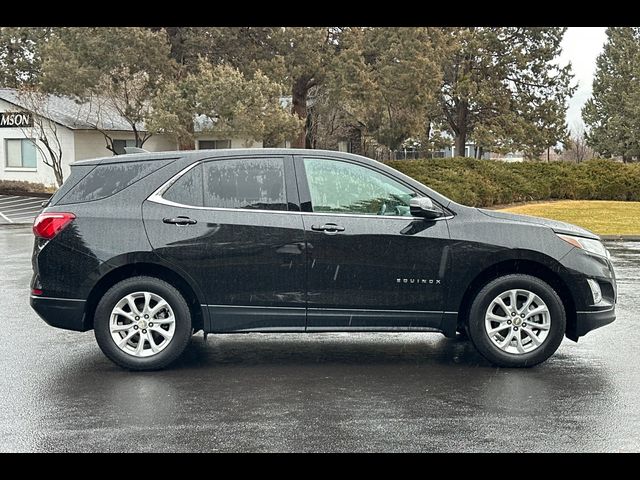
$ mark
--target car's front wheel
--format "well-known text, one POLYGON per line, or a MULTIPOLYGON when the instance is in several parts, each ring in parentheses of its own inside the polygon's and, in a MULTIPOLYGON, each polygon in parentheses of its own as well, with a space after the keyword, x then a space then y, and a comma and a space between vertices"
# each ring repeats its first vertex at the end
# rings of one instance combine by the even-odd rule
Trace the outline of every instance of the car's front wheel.
POLYGON ((139 276, 124 280, 114 285, 103 295, 96 308, 94 319, 94 330, 97 343, 108 358, 120 366, 132 370, 153 370, 163 368, 173 362, 182 354, 190 339, 192 330, 190 310, 185 300, 178 290, 163 280, 153 277, 139 276))
POLYGON ((564 336, 566 324, 566 315, 562 301, 554 289, 545 282, 536 277, 522 274, 513 274, 500 277, 490 282, 479 291, 470 308, 468 322, 468 332, 473 343, 480 353, 494 365, 506 367, 530 367, 545 361, 557 350, 564 336))

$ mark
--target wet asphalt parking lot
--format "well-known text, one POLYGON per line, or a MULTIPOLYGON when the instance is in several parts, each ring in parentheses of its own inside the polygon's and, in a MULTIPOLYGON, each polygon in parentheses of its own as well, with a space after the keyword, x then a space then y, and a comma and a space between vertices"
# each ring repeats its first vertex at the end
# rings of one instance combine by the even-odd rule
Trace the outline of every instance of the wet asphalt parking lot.
POLYGON ((195 336, 185 356, 169 371, 132 373, 114 366, 100 351, 91 332, 81 333, 68 332, 47 326, 28 306, 32 237, 30 227, 0 227, 0 448, 2 452, 168 451, 243 452, 322 452, 331 451, 378 452, 575 452, 640 452, 640 331, 637 327, 640 301, 640 242, 609 242, 619 286, 618 318, 613 324, 590 333, 577 344, 565 339, 557 353, 545 363, 532 369, 497 369, 485 362, 468 342, 432 334, 246 334, 211 336, 205 344, 201 333, 195 336))

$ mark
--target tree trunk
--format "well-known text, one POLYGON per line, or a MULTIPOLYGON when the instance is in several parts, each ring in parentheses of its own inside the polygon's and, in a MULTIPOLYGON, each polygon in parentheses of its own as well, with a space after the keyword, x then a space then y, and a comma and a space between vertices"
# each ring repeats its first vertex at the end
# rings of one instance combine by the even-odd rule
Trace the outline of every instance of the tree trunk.
POLYGON ((425 151, 427 152, 426 156, 427 158, 429 157, 428 153, 432 151, 431 140, 431 132, 432 128, 431 119, 427 118, 426 124, 425 135, 425 142, 423 146, 423 147, 427 147, 421 149, 423 155, 425 151))
POLYGON ((184 27, 165 27, 165 32, 168 38, 170 46, 170 56, 180 65, 184 64, 184 35, 183 33, 184 27))
POLYGON ((307 108, 306 104, 308 89, 307 85, 308 81, 306 78, 302 77, 297 79, 293 86, 292 93, 292 112, 296 114, 298 118, 304 121, 304 125, 301 130, 292 141, 292 148, 306 148, 307 144, 307 108))
POLYGON ((195 148, 195 140, 192 138, 187 137, 183 137, 178 139, 178 149, 181 150, 194 150, 195 148))
POLYGON ((135 125, 132 126, 135 141, 135 145, 137 148, 141 148, 143 143, 140 134, 135 125))
POLYGON ((456 106, 456 115, 457 131, 455 137, 455 152, 456 156, 466 157, 465 152, 467 134, 468 102, 461 99, 456 106))
POLYGON ((178 137, 177 140, 179 150, 195 150, 195 142, 194 121, 193 117, 187 117, 185 118, 179 118, 180 123, 182 124, 187 133, 178 137))
MULTIPOLYGON (((181 66, 177 71, 177 77, 180 78, 188 73, 187 69, 182 67, 186 63, 185 54, 185 31, 186 27, 163 27, 167 36, 170 47, 170 57, 175 60, 177 64, 181 66)), ((179 119, 183 126, 191 136, 186 136, 177 138, 177 146, 179 150, 195 150, 195 141, 193 137, 194 131, 194 119, 191 117, 179 119)))
POLYGON ((56 177, 56 182, 58 185, 58 187, 61 187, 63 182, 64 182, 64 178, 62 174, 62 155, 56 160, 52 159, 53 165, 53 172, 56 177))
POLYGON ((466 136, 466 129, 461 128, 455 137, 455 149, 454 156, 458 156, 463 157, 465 156, 466 136))
POLYGON ((625 155, 622 156, 623 162, 624 163, 629 163, 631 160, 631 156, 625 155))

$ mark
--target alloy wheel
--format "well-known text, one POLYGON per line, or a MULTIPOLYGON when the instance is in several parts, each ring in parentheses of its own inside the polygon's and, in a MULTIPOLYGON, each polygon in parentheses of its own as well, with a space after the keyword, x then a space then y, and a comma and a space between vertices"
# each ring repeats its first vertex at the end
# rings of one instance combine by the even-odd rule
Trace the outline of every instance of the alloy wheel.
POLYGON ((492 343, 502 351, 512 354, 526 354, 539 348, 545 341, 548 336, 551 325, 551 315, 548 307, 538 295, 526 289, 512 289, 499 294, 490 304, 486 312, 484 326, 487 334, 492 343))
POLYGON ((166 348, 173 338, 175 331, 175 318, 173 310, 167 301, 157 294, 146 291, 130 293, 117 302, 110 315, 109 328, 111 337, 118 348, 124 352, 135 357, 149 357, 157 354, 166 348))

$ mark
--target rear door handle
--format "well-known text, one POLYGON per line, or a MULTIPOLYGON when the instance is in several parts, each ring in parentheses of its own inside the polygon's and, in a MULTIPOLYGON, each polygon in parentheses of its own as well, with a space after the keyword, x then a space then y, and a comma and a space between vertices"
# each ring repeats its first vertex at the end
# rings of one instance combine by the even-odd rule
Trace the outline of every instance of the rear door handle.
POLYGON ((345 228, 341 226, 331 223, 326 223, 328 224, 320 225, 313 225, 312 224, 311 229, 315 231, 322 231, 326 232, 331 233, 341 232, 345 230, 345 228))
POLYGON ((192 225, 197 223, 197 220, 195 220, 185 216, 179 216, 175 218, 165 218, 163 219, 163 223, 169 224, 184 225, 192 225))

